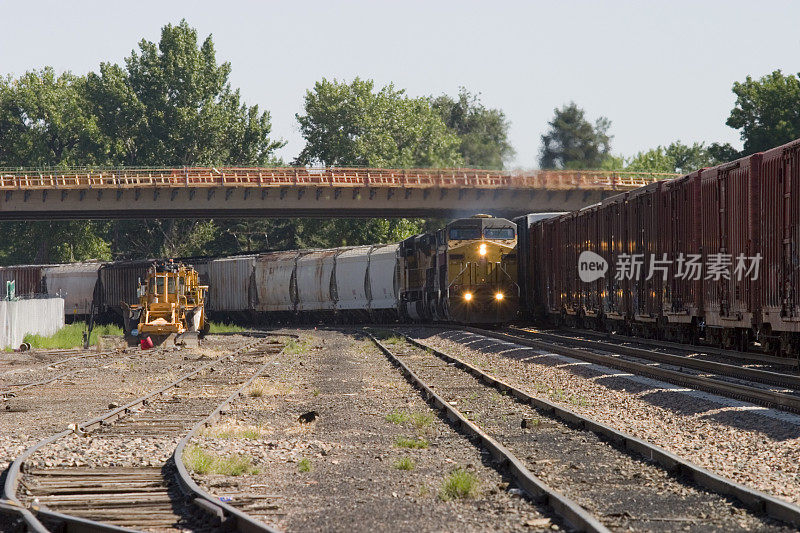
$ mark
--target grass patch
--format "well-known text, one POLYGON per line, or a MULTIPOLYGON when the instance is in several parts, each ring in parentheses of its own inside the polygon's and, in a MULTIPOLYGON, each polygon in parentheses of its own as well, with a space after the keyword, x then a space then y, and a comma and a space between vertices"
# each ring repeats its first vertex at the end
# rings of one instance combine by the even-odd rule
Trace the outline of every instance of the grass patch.
POLYGON ((241 455, 220 456, 204 450, 198 446, 194 445, 187 448, 184 453, 183 460, 187 467, 199 474, 219 474, 231 476, 237 476, 245 474, 258 474, 258 469, 254 468, 250 457, 241 455))
POLYGON ((443 501, 449 501, 455 499, 464 499, 472 497, 478 493, 479 481, 475 475, 460 468, 455 470, 444 480, 438 496, 443 501))
POLYGON ((428 441, 421 439, 402 437, 398 437, 395 441, 395 446, 400 448, 417 449, 426 449, 429 445, 428 441))
POLYGON ((311 342, 308 338, 304 338, 298 339, 291 338, 286 341, 284 348, 284 354, 291 355, 298 355, 304 353, 310 348, 311 342))
POLYGON ((413 470, 415 467, 415 462, 411 459, 407 457, 403 457, 394 462, 394 467, 395 469, 407 471, 413 470))
POLYGON ((310 460, 306 458, 302 458, 298 463, 298 471, 302 473, 307 473, 311 471, 312 470, 312 466, 310 460))
POLYGON ((383 343, 393 345, 404 343, 406 339, 402 336, 398 335, 386 330, 377 330, 372 332, 373 336, 377 339, 383 343))
POLYGON ((249 389, 248 394, 250 397, 255 398, 259 398, 263 396, 264 395, 264 391, 263 387, 258 386, 254 386, 249 389))
POLYGON ((226 425, 225 426, 214 428, 208 428, 203 431, 203 435, 216 438, 227 439, 246 439, 255 440, 261 438, 264 432, 260 427, 250 426, 226 425))
MULTIPOLYGON (((78 322, 65 326, 51 336, 43 336, 32 334, 25 335, 23 341, 29 343, 32 348, 43 349, 65 349, 83 347, 83 334, 86 329, 86 323, 78 322)), ((96 345, 100 335, 123 335, 122 329, 115 325, 96 325, 92 331, 89 340, 90 345, 96 345)))
POLYGON ((413 413, 410 417, 411 424, 419 431, 421 431, 427 428, 432 424, 434 420, 434 416, 430 413, 413 413))
POLYGON ((317 388, 316 388, 312 391, 312 395, 315 397, 319 396, 320 394, 320 390, 317 388))
POLYGON ((233 324, 218 322, 209 322, 209 334, 230 333, 237 333, 242 332, 246 330, 246 328, 233 324))
POLYGON ((405 412, 395 410, 391 413, 385 416, 385 421, 396 424, 402 424, 409 420, 409 415, 405 412))
POLYGON ((183 458, 184 463, 188 468, 197 473, 202 475, 210 473, 212 471, 215 457, 198 446, 190 446, 185 450, 183 458))

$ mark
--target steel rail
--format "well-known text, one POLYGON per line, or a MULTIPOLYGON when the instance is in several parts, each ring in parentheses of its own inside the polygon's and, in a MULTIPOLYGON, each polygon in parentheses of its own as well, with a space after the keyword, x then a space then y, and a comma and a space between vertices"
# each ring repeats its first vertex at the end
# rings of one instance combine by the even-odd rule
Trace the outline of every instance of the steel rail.
POLYGON ((794 367, 799 367, 800 359, 770 355, 758 352, 729 350, 705 344, 699 344, 695 345, 671 341, 657 340, 620 334, 606 333, 578 328, 571 328, 564 331, 585 336, 617 341, 651 345, 687 351, 701 351, 710 355, 717 355, 728 358, 741 359, 746 361, 794 367))
POLYGON ((438 357, 469 373, 497 389, 550 414, 568 423, 593 432, 607 439, 629 453, 642 456, 656 463, 675 476, 686 476, 699 485, 712 492, 735 499, 755 513, 763 513, 768 517, 800 527, 800 507, 791 503, 735 482, 680 457, 662 448, 551 402, 531 395, 454 356, 448 354, 401 333, 411 344, 429 351, 438 357))
POLYGON ((25 384, 10 385, 12 388, 0 390, 0 397, 5 398, 16 396, 16 394, 25 390, 38 386, 45 385, 58 380, 62 378, 79 372, 83 370, 79 368, 67 371, 36 382, 24 383, 25 384))
POLYGON ((728 376, 790 388, 800 389, 800 376, 744 367, 723 363, 692 358, 686 356, 662 353, 656 351, 593 340, 568 337, 545 332, 527 330, 514 327, 506 328, 519 334, 535 336, 542 339, 559 342, 565 342, 588 348, 628 355, 660 363, 710 372, 720 375, 728 376))
POLYGON ((458 410, 443 399, 373 335, 367 331, 368 336, 388 359, 399 368, 408 381, 422 392, 426 400, 436 408, 445 412, 448 419, 464 432, 478 439, 481 443, 502 466, 508 470, 520 487, 528 493, 533 500, 549 507, 558 515, 568 522, 571 527, 579 531, 598 533, 608 533, 609 531, 598 519, 577 503, 549 486, 527 469, 523 463, 509 450, 486 433, 468 419, 458 410))
POLYGON ((207 512, 219 518, 224 526, 235 525, 235 529, 244 533, 278 533, 279 530, 255 519, 242 511, 226 503, 221 501, 197 485, 187 470, 183 461, 183 454, 186 446, 199 430, 212 424, 219 417, 222 410, 237 397, 243 396, 245 388, 264 373, 273 360, 283 353, 284 348, 268 362, 263 364, 247 381, 215 408, 213 412, 205 418, 196 423, 194 427, 181 439, 173 452, 172 458, 177 470, 176 478, 179 482, 185 494, 192 498, 194 503, 207 512))
MULTIPOLYGON (((47 530, 30 510, 25 508, 16 496, 22 465, 38 450, 54 442, 75 432, 82 434, 104 425, 110 424, 128 414, 135 407, 148 405, 150 399, 165 392, 205 370, 249 350, 262 341, 257 341, 248 344, 228 355, 208 363, 180 377, 176 380, 165 386, 150 392, 120 407, 107 412, 92 419, 44 439, 31 446, 15 459, 8 468, 0 503, 6 504, 6 508, 17 509, 26 509, 27 513, 22 513, 28 528, 36 531, 47 530)), ((46 510, 34 508, 35 513, 64 521, 81 531, 85 530, 87 520, 46 510)), ((111 532, 128 531, 135 531, 97 522, 89 521, 92 525, 91 531, 107 531, 111 532)))
MULTIPOLYGON (((41 366, 34 368, 51 367, 56 367, 71 361, 76 360, 87 358, 92 358, 100 356, 109 355, 115 352, 110 351, 105 351, 103 352, 99 352, 72 356, 56 361, 50 363, 46 362, 41 363, 41 366)), ((53 352, 45 352, 31 351, 26 353, 36 354, 39 355, 45 353, 55 353, 53 352)), ((9 372, 4 372, 1 376, 6 374, 9 372)), ((87 351, 85 350, 79 350, 82 351, 87 351)))
POLYGON ((596 364, 621 370, 671 383, 778 409, 800 413, 800 397, 739 384, 722 381, 717 379, 689 374, 631 361, 609 355, 595 353, 579 348, 572 348, 555 344, 551 342, 536 340, 512 334, 482 329, 471 326, 466 326, 462 329, 476 334, 571 357, 596 364))

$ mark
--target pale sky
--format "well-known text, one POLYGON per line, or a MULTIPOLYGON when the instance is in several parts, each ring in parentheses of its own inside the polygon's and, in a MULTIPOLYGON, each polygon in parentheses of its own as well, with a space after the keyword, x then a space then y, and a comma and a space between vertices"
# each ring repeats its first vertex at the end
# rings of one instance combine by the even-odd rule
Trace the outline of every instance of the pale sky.
POLYGON ((456 94, 460 85, 480 94, 485 106, 503 109, 511 123, 510 139, 517 152, 513 167, 535 168, 542 134, 555 108, 572 100, 585 109, 592 120, 603 114, 612 121, 613 153, 627 156, 671 141, 731 142, 740 149, 738 132, 724 125, 734 101, 731 85, 749 74, 758 77, 779 68, 788 73, 800 72, 800 2, 792 1, 518 1, 305 1, 285 2, 205 1, 0 1, 0 75, 17 75, 46 65, 80 74, 96 69, 101 61, 122 62, 142 38, 158 42, 161 26, 185 19, 204 37, 212 33, 219 60, 232 62, 231 86, 240 88, 245 101, 271 111, 274 136, 289 141, 279 155, 289 162, 304 146, 294 115, 302 110, 304 92, 322 77, 349 80, 356 76, 374 79, 379 86, 391 82, 412 96, 456 94))

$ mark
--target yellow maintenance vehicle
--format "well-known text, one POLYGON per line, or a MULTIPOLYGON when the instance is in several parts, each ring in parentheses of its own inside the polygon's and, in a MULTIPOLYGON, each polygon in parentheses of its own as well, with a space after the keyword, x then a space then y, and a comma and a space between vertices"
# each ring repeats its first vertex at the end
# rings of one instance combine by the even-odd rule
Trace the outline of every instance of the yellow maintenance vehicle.
POLYGON ((150 268, 144 281, 140 281, 137 293, 140 303, 128 306, 126 328, 132 339, 138 339, 144 349, 172 339, 175 344, 196 345, 200 335, 205 335, 209 328, 205 313, 205 303, 208 286, 200 285, 197 271, 192 267, 171 260, 157 262, 150 268))

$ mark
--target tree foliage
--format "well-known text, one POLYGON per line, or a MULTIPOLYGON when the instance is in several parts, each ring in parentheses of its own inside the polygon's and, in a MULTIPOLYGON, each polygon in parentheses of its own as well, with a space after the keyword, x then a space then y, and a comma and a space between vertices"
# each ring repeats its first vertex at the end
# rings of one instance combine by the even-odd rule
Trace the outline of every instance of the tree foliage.
POLYGON ((745 82, 734 82, 733 91, 737 97, 735 106, 726 122, 728 126, 741 130, 740 135, 744 145, 743 155, 747 155, 775 147, 800 137, 800 75, 783 75, 779 69, 757 80, 747 75, 745 82))
POLYGON ((540 167, 544 169, 589 169, 600 168, 610 152, 611 137, 608 133, 611 123, 607 118, 603 117, 598 118, 594 125, 587 120, 583 109, 579 108, 575 103, 571 102, 560 109, 555 109, 553 118, 549 123, 549 129, 541 138, 542 144, 540 152, 540 167))
POLYGON ((65 166, 96 163, 102 145, 95 117, 89 112, 85 94, 85 79, 68 73, 57 76, 51 67, 28 72, 16 80, 8 78, 0 82, 0 166, 35 166, 40 167, 65 166))
MULTIPOLYGON (((74 166, 97 165, 130 166, 260 165, 275 163, 273 152, 284 143, 270 138, 270 114, 243 103, 238 90, 233 90, 229 84, 230 63, 217 63, 211 36, 199 43, 196 31, 184 21, 163 27, 159 44, 142 40, 123 66, 102 62, 98 72, 82 77, 67 73, 57 76, 51 68, 26 73, 18 79, 0 79, 0 166, 74 166)), ((63 262, 90 259, 193 255, 221 249, 219 225, 211 220, 144 220, 140 221, 3 223, 0 227, 10 238, 0 245, 0 260, 7 262, 63 262)), ((222 239, 228 245, 234 246, 239 241, 222 239)))
POLYGON ((462 163, 459 137, 447 127, 426 98, 410 98, 391 84, 375 91, 374 81, 356 78, 350 83, 323 79, 305 94, 304 113, 296 115, 306 144, 296 160, 300 164, 322 164, 328 166, 367 166, 397 168, 424 167, 452 167, 462 163))
POLYGON ((626 165, 625 170, 649 172, 679 173, 684 174, 689 173, 701 168, 712 166, 721 162, 716 159, 705 144, 696 142, 691 145, 687 145, 677 141, 665 147, 661 146, 646 151, 640 152, 631 158, 626 165))
POLYGON ((247 106, 242 103, 239 90, 232 90, 229 81, 231 66, 227 61, 218 65, 211 35, 198 45, 197 32, 183 21, 175 26, 169 24, 164 27, 158 44, 145 40, 139 42, 139 52, 134 51, 125 61, 126 69, 114 64, 102 63, 99 74, 90 73, 86 80, 92 110, 109 142, 108 161, 116 165, 165 166, 232 164, 264 165, 270 162, 273 152, 285 143, 270 139, 270 113, 260 111, 258 106, 247 106))
POLYGON ((501 169, 514 156, 515 152, 508 140, 508 132, 509 124, 503 112, 498 109, 487 109, 480 101, 478 96, 472 94, 462 87, 456 99, 444 94, 431 100, 431 105, 439 114, 446 125, 457 134, 461 142, 459 150, 465 165, 472 168, 501 169))
MULTIPOLYGON (((463 164, 464 160, 461 153, 462 141, 457 132, 450 129, 428 98, 411 98, 391 84, 377 90, 373 81, 355 78, 351 83, 323 79, 305 94, 304 114, 296 116, 306 143, 296 162, 300 164, 323 164, 329 166, 370 166, 396 168, 429 167, 451 167, 463 164)), ((314 219, 292 221, 293 234, 285 236, 284 244, 291 246, 337 246, 393 242, 422 231, 426 221, 415 219, 314 219)))

